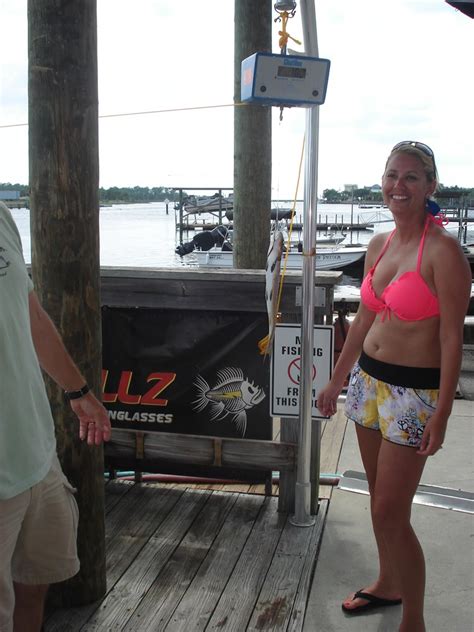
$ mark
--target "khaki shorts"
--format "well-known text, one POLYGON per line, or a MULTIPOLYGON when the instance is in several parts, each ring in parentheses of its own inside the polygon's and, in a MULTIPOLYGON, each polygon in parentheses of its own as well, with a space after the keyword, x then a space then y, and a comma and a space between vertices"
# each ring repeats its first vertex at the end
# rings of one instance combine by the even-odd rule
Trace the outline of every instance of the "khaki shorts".
POLYGON ((76 543, 78 519, 78 508, 74 496, 75 490, 67 480, 60 467, 57 457, 54 457, 52 466, 47 476, 40 482, 26 491, 10 499, 0 501, 0 632, 10 631, 14 605, 14 595, 13 582, 32 585, 43 585, 59 582, 74 576, 79 570, 76 543))

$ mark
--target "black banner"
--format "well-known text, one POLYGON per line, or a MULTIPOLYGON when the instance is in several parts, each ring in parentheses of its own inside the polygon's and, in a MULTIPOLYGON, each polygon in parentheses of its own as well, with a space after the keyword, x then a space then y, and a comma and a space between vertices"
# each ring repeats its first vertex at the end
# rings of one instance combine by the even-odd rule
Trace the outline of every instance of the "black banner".
POLYGON ((104 402, 115 428, 268 440, 272 438, 272 422, 269 412, 269 361, 260 356, 257 344, 267 333, 267 315, 246 312, 167 310, 140 308, 116 308, 102 307, 103 358, 103 391, 104 402))

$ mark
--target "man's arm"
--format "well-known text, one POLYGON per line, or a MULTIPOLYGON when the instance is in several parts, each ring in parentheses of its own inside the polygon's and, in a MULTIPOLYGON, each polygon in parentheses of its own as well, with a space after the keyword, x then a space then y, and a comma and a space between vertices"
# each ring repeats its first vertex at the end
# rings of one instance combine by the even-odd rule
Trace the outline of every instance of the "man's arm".
MULTIPOLYGON (((43 370, 66 392, 79 391, 87 383, 67 351, 60 335, 54 324, 42 307, 34 291, 29 293, 29 307, 32 337, 39 362, 43 370)), ((110 421, 106 410, 90 390, 88 393, 76 399, 70 399, 70 406, 79 419, 79 434, 81 439, 87 439, 87 443, 99 445, 103 441, 109 440, 111 435, 110 421)))

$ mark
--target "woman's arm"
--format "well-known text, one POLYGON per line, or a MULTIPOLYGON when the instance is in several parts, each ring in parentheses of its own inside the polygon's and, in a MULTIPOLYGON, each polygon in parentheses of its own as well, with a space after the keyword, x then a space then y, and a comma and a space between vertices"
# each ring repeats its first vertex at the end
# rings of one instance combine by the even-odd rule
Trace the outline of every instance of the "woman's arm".
POLYGON ((348 375, 361 353, 365 338, 375 318, 375 313, 370 311, 361 303, 349 330, 348 334, 343 346, 343 349, 335 366, 330 382, 341 390, 348 375))
MULTIPOLYGON (((317 402, 318 408, 323 415, 328 416, 335 413, 337 400, 348 374, 351 370, 360 355, 365 338, 375 318, 375 313, 368 310, 361 302, 359 308, 350 328, 341 353, 336 364, 330 382, 318 393, 317 402)), ((378 234, 370 242, 367 251, 364 266, 364 277, 373 265, 386 239, 386 234, 378 234)))
POLYGON ((470 267, 457 241, 448 235, 444 235, 439 238, 438 245, 434 252, 434 283, 440 306, 440 323, 439 336, 441 352, 441 372, 439 398, 436 410, 425 428, 421 445, 418 453, 425 456, 434 454, 442 445, 446 430, 447 423, 455 396, 462 362, 463 329, 465 315, 468 308, 472 281, 470 267))
POLYGON ((345 381, 354 364, 360 355, 364 341, 368 331, 374 320, 375 314, 370 312, 361 304, 344 343, 343 349, 336 364, 330 382, 318 393, 317 400, 317 406, 320 412, 325 416, 333 415, 336 411, 338 397, 342 390, 345 381))

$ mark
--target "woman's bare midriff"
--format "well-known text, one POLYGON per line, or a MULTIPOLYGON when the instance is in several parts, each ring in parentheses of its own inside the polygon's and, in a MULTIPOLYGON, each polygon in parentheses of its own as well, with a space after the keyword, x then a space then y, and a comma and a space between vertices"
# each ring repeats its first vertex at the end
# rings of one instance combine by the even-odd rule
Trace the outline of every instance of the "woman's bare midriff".
POLYGON ((363 347, 364 352, 369 356, 383 362, 405 366, 439 368, 441 355, 439 339, 439 318, 435 317, 420 321, 402 321, 391 313, 391 319, 387 318, 382 322, 379 314, 366 335, 363 347))

